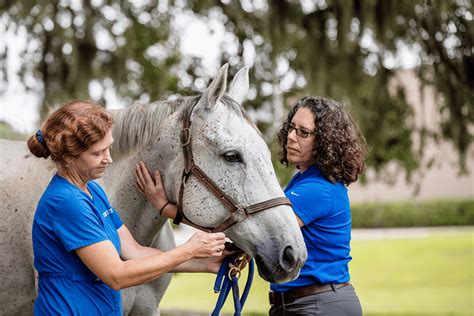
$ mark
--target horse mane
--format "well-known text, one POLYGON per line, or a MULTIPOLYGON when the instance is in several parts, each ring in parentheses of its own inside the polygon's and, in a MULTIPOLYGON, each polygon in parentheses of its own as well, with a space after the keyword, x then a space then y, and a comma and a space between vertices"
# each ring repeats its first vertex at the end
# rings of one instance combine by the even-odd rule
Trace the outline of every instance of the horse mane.
POLYGON ((176 101, 162 101, 154 102, 148 105, 142 104, 136 104, 124 109, 115 111, 111 111, 114 119, 113 131, 114 143, 112 147, 113 155, 119 155, 128 153, 138 147, 149 143, 158 132, 166 119, 183 106, 187 106, 188 103, 191 104, 195 97, 184 97, 179 99, 182 102, 176 101))
MULTIPOLYGON (((174 101, 162 101, 154 102, 148 105, 140 104, 135 104, 128 108, 111 112, 114 119, 113 133, 114 141, 112 152, 114 156, 119 155, 126 154, 137 147, 145 145, 153 139, 160 129, 164 121, 172 114, 179 110, 182 110, 178 120, 182 120, 183 116, 187 109, 195 104, 200 99, 202 95, 190 97, 184 97, 174 101)), ((220 100, 227 108, 242 116, 261 135, 257 127, 253 122, 245 109, 236 101, 225 93, 220 100)))

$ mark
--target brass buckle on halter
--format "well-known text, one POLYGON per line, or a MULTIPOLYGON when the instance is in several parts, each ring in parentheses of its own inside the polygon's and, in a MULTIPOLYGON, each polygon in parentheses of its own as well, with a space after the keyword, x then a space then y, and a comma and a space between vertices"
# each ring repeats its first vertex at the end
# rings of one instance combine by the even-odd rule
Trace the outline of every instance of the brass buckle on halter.
POLYGON ((183 128, 181 131, 180 139, 181 141, 181 146, 184 147, 188 146, 189 145, 191 141, 191 137, 190 128, 183 128))
POLYGON ((229 271, 228 275, 229 279, 233 279, 231 278, 235 276, 238 279, 240 279, 241 274, 241 270, 238 269, 234 267, 232 267, 229 271))
POLYGON ((228 275, 229 279, 232 279, 232 277, 236 276, 238 280, 239 279, 241 275, 241 272, 244 267, 248 262, 246 254, 245 253, 240 256, 241 257, 236 258, 233 264, 233 267, 229 270, 228 275))

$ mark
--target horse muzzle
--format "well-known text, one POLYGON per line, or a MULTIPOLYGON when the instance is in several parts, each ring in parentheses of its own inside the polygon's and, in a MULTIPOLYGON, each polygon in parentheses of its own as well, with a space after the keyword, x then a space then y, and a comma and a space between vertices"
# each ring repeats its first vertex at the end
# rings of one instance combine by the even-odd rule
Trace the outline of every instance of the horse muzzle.
POLYGON ((288 245, 280 251, 273 254, 264 254, 257 251, 255 258, 259 274, 266 281, 273 283, 283 283, 291 281, 297 278, 301 269, 306 261, 307 253, 305 249, 295 249, 292 245, 288 245))

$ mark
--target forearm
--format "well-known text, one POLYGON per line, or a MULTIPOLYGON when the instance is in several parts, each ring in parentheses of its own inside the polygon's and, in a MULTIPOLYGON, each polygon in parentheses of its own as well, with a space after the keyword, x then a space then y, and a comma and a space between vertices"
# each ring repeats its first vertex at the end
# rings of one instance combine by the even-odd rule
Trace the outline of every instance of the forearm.
MULTIPOLYGON (((140 246, 135 240, 126 226, 122 225, 118 230, 123 252, 119 255, 110 240, 106 240, 76 249, 76 252, 87 267, 105 283, 116 290, 149 282, 171 271, 206 271, 206 263, 192 259, 216 257, 214 265, 218 264, 223 248, 226 236, 222 233, 210 234, 199 232, 195 234, 184 244, 167 252, 163 252, 157 249, 140 246), (195 262, 183 264, 190 260, 195 262)), ((210 266, 210 272, 217 268, 210 266)))
POLYGON ((141 257, 123 262, 115 280, 115 287, 121 289, 150 282, 166 273, 176 269, 176 267, 182 265, 186 268, 189 260, 193 258, 192 254, 183 247, 178 247, 165 253, 153 248, 144 249, 140 254, 144 257, 141 257))
POLYGON ((125 255, 126 254, 122 254, 121 256, 124 261, 143 258, 159 255, 163 253, 163 251, 159 250, 160 249, 149 247, 139 246, 134 248, 133 252, 129 252, 125 255))
MULTIPOLYGON (((173 219, 175 218, 178 211, 178 209, 177 205, 170 203, 162 210, 162 211, 160 215, 165 217, 173 219)), ((157 210, 158 213, 158 210, 155 205, 155 207, 157 210)))
MULTIPOLYGON (((194 259, 181 263, 169 272, 209 272, 207 264, 205 260, 201 259, 194 259)), ((128 258, 122 258, 125 260, 130 260, 143 258, 160 255, 164 252, 156 248, 139 246, 140 247, 136 247, 132 254, 130 252, 128 258)))
POLYGON ((194 259, 183 263, 173 269, 171 272, 211 272, 209 269, 208 265, 206 260, 202 259, 194 259))
MULTIPOLYGON (((169 203, 162 211, 160 215, 174 220, 178 212, 178 206, 175 204, 169 203)), ((182 218, 181 222, 184 224, 192 226, 195 226, 190 223, 184 218, 182 218)))
MULTIPOLYGON (((193 259, 182 263, 175 267, 169 272, 210 272, 206 259, 193 259)), ((143 258, 159 255, 164 252, 156 248, 146 247, 141 246, 137 247, 129 257, 128 260, 138 259, 143 258)), ((123 259, 127 260, 126 258, 123 259)))

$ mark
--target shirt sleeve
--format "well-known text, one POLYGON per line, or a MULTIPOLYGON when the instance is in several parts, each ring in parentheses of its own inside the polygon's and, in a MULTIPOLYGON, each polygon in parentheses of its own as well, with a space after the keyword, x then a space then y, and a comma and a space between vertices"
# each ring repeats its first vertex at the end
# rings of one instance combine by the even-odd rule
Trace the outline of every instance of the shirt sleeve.
POLYGON ((117 212, 113 207, 113 213, 110 215, 115 228, 117 231, 123 224, 123 223, 119 216, 117 212))
POLYGON ((116 230, 118 230, 123 224, 122 220, 121 220, 119 215, 116 210, 112 207, 105 192, 99 184, 94 181, 90 181, 89 183, 93 189, 99 196, 104 202, 106 205, 108 210, 112 210, 112 212, 110 215, 112 221, 116 230))
POLYGON ((323 185, 309 184, 302 184, 293 187, 289 190, 285 192, 287 198, 291 201, 294 211, 303 222, 306 226, 307 225, 314 221, 319 219, 324 216, 330 211, 331 203, 330 193, 327 187, 323 185))
POLYGON ((67 251, 70 251, 82 247, 109 239, 108 238, 104 225, 99 217, 95 213, 90 202, 84 197, 76 194, 71 197, 63 200, 60 209, 56 211, 54 226, 54 230, 57 236, 67 251))

